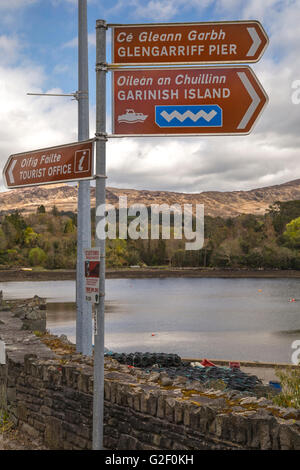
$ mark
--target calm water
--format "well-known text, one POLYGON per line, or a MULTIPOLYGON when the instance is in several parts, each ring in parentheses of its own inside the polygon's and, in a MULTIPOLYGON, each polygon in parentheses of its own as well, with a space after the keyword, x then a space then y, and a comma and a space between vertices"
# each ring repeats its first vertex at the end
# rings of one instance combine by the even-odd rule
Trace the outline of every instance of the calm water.
MULTIPOLYGON (((168 278, 166 279, 135 279, 107 280, 107 304, 105 324, 105 346, 113 351, 124 352, 144 351, 169 352, 177 353, 183 357, 200 357, 266 361, 275 362, 291 362, 292 342, 300 337, 300 282, 295 279, 206 279, 168 278), (296 298, 296 302, 289 302, 289 298, 296 298)), ((73 342, 75 338, 75 281, 51 281, 49 282, 18 282, 0 283, 0 287, 6 298, 24 298, 37 294, 48 299, 47 328, 55 334, 66 334, 73 342)))

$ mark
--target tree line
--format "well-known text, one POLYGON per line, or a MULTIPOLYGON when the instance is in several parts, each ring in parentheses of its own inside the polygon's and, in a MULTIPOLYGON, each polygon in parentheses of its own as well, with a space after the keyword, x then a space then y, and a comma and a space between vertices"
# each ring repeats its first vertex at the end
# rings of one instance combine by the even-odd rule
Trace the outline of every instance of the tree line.
MULTIPOLYGON (((201 250, 185 251, 185 239, 157 240, 146 239, 131 240, 118 239, 112 240, 108 239, 106 245, 106 261, 108 267, 150 266, 199 267, 273 269, 300 269, 300 200, 283 202, 279 201, 270 206, 264 215, 243 214, 237 217, 228 218, 205 216, 204 231, 204 245, 201 250)), ((75 213, 60 211, 54 206, 47 212, 42 204, 35 213, 24 215, 18 211, 0 215, 0 266, 3 270, 9 267, 31 267, 47 269, 72 269, 76 268, 77 232, 77 217, 75 213)), ((93 222, 92 228, 94 240, 95 226, 93 222)), ((94 210, 91 210, 92 219, 94 221, 94 210)))

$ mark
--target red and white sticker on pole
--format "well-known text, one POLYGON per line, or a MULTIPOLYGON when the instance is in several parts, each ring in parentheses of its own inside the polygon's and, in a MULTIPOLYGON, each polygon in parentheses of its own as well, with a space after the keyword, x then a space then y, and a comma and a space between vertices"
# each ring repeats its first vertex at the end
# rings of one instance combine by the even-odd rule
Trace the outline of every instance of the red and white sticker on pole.
POLYGON ((100 250, 96 248, 85 249, 85 288, 86 300, 93 303, 99 303, 100 291, 99 283, 100 273, 100 250))

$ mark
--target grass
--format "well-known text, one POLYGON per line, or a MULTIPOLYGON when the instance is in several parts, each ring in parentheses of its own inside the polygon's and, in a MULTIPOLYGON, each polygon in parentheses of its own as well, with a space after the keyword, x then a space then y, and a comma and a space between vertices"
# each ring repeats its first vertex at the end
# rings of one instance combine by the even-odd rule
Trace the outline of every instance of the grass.
POLYGON ((289 407, 293 408, 300 409, 300 366, 297 368, 286 371, 279 369, 276 370, 276 375, 280 380, 282 389, 280 393, 273 397, 273 401, 276 405, 284 407, 289 407))
POLYGON ((0 410, 0 433, 2 434, 6 433, 12 429, 13 427, 13 423, 10 418, 8 412, 5 410, 0 410))
POLYGON ((74 354, 76 351, 76 346, 71 343, 69 344, 64 342, 60 339, 58 337, 51 335, 46 329, 46 332, 34 331, 34 334, 41 339, 42 342, 58 354, 74 354))
POLYGON ((44 336, 45 334, 46 333, 36 330, 32 332, 34 333, 33 334, 38 337, 40 338, 44 336))

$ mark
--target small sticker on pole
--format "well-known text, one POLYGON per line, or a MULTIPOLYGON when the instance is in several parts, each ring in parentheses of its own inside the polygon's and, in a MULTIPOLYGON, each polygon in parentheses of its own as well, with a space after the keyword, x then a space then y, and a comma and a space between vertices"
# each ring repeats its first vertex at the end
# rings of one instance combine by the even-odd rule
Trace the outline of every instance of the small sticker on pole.
POLYGON ((85 293, 87 301, 93 303, 99 303, 100 291, 99 281, 100 275, 100 249, 95 248, 85 249, 85 261, 84 259, 85 267, 85 293))

